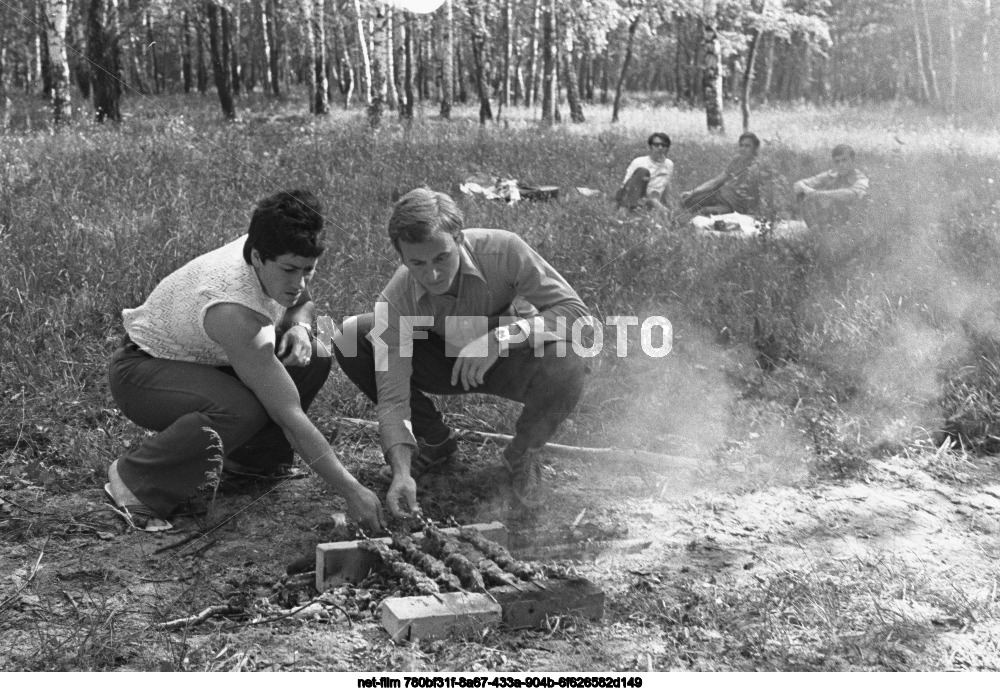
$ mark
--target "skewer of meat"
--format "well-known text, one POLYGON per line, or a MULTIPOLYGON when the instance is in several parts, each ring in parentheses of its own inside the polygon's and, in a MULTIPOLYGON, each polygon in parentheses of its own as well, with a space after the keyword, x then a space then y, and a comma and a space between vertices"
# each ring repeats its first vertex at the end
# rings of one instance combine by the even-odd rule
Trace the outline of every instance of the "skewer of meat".
POLYGON ((458 576, 463 586, 471 591, 485 592, 486 588, 483 576, 479 569, 465 556, 454 550, 447 550, 447 537, 431 524, 427 522, 424 529, 424 539, 421 545, 425 551, 441 559, 450 570, 458 576))
POLYGON ((369 539, 358 542, 359 548, 375 554, 380 558, 387 571, 394 576, 412 587, 419 593, 425 595, 435 595, 440 593, 440 589, 436 583, 414 566, 405 561, 403 554, 380 541, 374 541, 369 539))
POLYGON ((491 560, 469 543, 454 539, 429 524, 424 532, 432 551, 440 555, 460 555, 476 568, 480 572, 485 583, 491 586, 500 586, 504 585, 517 586, 516 578, 502 570, 497 563, 491 560))
POLYGON ((446 564, 421 549, 411 537, 401 534, 394 534, 392 538, 392 547, 399 551, 409 563, 417 567, 441 586, 457 591, 463 589, 460 579, 450 570, 446 564))
POLYGON ((538 577, 537 571, 531 564, 515 559, 505 547, 485 537, 476 529, 469 527, 461 527, 459 536, 464 540, 468 542, 507 572, 511 573, 524 580, 532 580, 538 577))

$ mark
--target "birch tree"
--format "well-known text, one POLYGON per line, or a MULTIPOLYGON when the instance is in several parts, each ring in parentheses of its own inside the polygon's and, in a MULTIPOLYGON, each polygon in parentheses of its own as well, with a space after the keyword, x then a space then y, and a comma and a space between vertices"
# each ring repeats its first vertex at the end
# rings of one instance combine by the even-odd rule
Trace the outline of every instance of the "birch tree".
POLYGON ((717 28, 717 0, 704 0, 703 9, 703 66, 702 87, 705 106, 707 128, 711 132, 724 132, 723 109, 723 80, 722 59, 717 28))
POLYGON ((70 73, 65 41, 68 18, 68 0, 46 0, 47 32, 51 86, 51 98, 53 122, 58 125, 71 117, 70 73))

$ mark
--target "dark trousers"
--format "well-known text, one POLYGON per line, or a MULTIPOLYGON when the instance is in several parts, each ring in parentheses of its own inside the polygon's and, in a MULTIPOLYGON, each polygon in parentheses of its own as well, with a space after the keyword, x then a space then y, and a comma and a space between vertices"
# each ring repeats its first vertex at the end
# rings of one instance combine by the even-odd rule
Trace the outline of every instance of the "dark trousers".
MULTIPOLYGON (((615 199, 618 206, 631 210, 649 203, 646 197, 648 185, 651 176, 649 171, 644 168, 637 168, 616 195, 615 199)), ((668 189, 661 194, 659 201, 668 206, 668 189)))
MULTIPOLYGON (((585 380, 586 361, 574 352, 571 344, 563 344, 567 353, 560 357, 555 343, 546 344, 543 355, 536 356, 532 347, 512 350, 487 372, 482 385, 465 391, 460 384, 451 385, 452 372, 456 359, 446 355, 444 338, 429 332, 426 339, 414 339, 410 396, 411 420, 415 436, 437 441, 450 433, 442 415, 427 395, 489 394, 522 403, 524 408, 516 422, 514 438, 509 447, 508 456, 517 457, 526 450, 543 446, 553 435, 559 425, 569 416, 581 397, 585 380)), ((377 403, 377 394, 374 350, 367 338, 373 324, 373 314, 357 317, 356 356, 347 358, 334 343, 335 356, 343 371, 373 403, 377 403)))
POLYGON ((746 211, 740 211, 724 186, 720 189, 693 195, 683 202, 683 211, 687 213, 696 214, 712 215, 733 213, 735 211, 742 213, 751 213, 746 211))
MULTIPOLYGON (((266 471, 291 462, 293 451, 280 427, 272 421, 256 396, 237 376, 232 367, 219 367, 151 357, 128 339, 112 357, 109 369, 110 390, 121 412, 136 424, 157 433, 126 451, 118 460, 117 469, 124 483, 140 501, 165 519, 208 480, 206 473, 222 471, 216 458, 224 456, 254 469, 266 471)), ((312 358, 308 366, 286 368, 299 393, 303 410, 307 410, 327 379, 333 360, 324 348, 320 355, 314 340, 312 358)))

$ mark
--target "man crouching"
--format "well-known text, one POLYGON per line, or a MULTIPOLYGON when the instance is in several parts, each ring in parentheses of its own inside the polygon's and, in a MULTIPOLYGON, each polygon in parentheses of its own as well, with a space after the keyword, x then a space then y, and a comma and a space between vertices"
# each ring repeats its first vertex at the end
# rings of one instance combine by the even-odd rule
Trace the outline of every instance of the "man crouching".
POLYGON ((529 508, 540 503, 542 463, 538 453, 577 404, 584 386, 585 362, 571 342, 585 332, 580 326, 591 318, 586 307, 568 282, 518 235, 500 229, 464 229, 463 215, 450 196, 419 187, 398 199, 388 224, 389 237, 402 263, 378 297, 375 312, 350 318, 333 347, 342 370, 376 405, 382 450, 388 464, 381 472, 391 483, 386 500, 392 514, 403 517, 418 513, 415 477, 455 457, 459 448, 454 435, 427 394, 444 395, 487 393, 524 404, 515 426, 515 434, 503 454, 514 498, 529 508))

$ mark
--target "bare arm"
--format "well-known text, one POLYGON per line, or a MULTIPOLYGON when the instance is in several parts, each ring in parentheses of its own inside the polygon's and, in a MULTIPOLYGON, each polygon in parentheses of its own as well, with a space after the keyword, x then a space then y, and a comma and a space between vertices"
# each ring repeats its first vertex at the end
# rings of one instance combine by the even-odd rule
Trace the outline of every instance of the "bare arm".
POLYGON ((728 178, 727 172, 724 172, 719 175, 703 183, 691 190, 681 193, 681 197, 684 198, 717 190, 719 188, 724 185, 728 178))
POLYGON ((206 334, 222 346, 241 381, 253 392, 272 420, 280 426, 291 444, 308 466, 318 473, 329 486, 347 501, 349 513, 367 530, 374 531, 384 525, 381 506, 375 494, 360 484, 344 467, 322 434, 312 423, 301 408, 299 394, 291 378, 274 355, 275 330, 264 317, 240 305, 225 303, 210 307, 205 316, 206 334))
POLYGON ((281 335, 276 354, 284 366, 303 366, 309 363, 312 351, 311 337, 315 314, 315 306, 307 287, 295 305, 288 309, 278 326, 278 330, 281 335))

